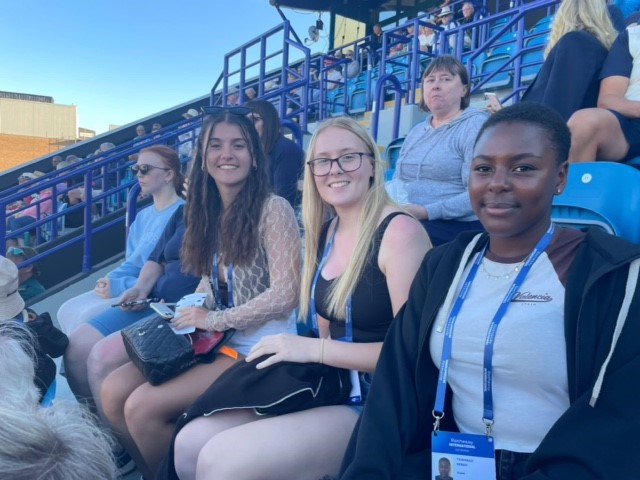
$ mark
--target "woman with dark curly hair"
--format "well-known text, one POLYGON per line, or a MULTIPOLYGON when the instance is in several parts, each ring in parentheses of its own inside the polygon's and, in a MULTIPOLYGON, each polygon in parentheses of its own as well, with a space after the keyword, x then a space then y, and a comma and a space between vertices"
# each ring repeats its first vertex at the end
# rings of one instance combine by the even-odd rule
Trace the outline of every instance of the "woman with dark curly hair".
POLYGON ((271 194, 267 177, 267 162, 256 130, 246 115, 250 109, 239 107, 209 110, 204 120, 193 161, 185 210, 186 229, 181 252, 183 270, 202 278, 197 291, 207 293, 206 306, 182 308, 172 322, 175 328, 195 327, 202 330, 214 331, 237 330, 228 345, 237 351, 235 358, 220 355, 210 364, 200 363, 184 373, 158 386, 151 386, 132 362, 112 372, 102 385, 101 392, 104 412, 123 445, 134 458, 139 469, 149 478, 168 448, 176 419, 221 373, 248 353, 253 345, 264 335, 295 331, 295 326, 287 321, 297 303, 300 282, 301 248, 296 221, 292 208, 283 198, 271 194))

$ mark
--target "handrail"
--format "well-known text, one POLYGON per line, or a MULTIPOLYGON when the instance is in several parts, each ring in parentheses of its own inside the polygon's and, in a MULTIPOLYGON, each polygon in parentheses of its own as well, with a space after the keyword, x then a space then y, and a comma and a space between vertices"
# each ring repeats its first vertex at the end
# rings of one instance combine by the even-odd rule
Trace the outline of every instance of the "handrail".
MULTIPOLYGON (((109 219, 108 215, 123 208, 126 210, 127 227, 135 217, 137 206, 136 200, 139 186, 135 179, 127 176, 129 166, 133 163, 128 157, 147 146, 160 143, 169 144, 179 152, 183 145, 195 142, 195 130, 201 126, 201 116, 186 120, 152 133, 140 140, 132 140, 109 150, 99 157, 82 161, 23 184, 9 188, 0 199, 0 208, 5 217, 0 223, 0 254, 6 254, 6 239, 11 238, 19 238, 27 232, 35 230, 36 234, 35 243, 44 250, 38 253, 38 258, 44 258, 54 254, 75 244, 82 243, 82 272, 89 272, 94 264, 91 253, 93 236, 97 233, 104 231, 125 220, 125 215, 109 219), (17 211, 36 205, 36 218, 34 222, 10 232, 7 231, 7 218, 16 213, 8 210, 8 206, 28 196, 33 196, 46 191, 52 192, 50 197, 41 198, 17 211), (67 232, 59 232, 58 221, 67 215, 84 208, 84 224, 82 228, 74 230, 74 236, 67 237, 67 232), (60 211, 58 196, 78 187, 84 188, 85 199, 60 211), (51 202, 51 214, 46 216, 40 215, 45 202, 51 202), (94 223, 92 212, 94 208, 103 212, 98 224, 94 223), (82 183, 74 186, 59 186, 82 177, 82 183), (49 238, 43 238, 42 227, 50 225, 49 238), (126 208, 122 199, 122 191, 128 191, 126 208), (59 238, 63 241, 52 246, 48 243, 59 238)), ((189 158, 182 157, 183 164, 189 158)))
POLYGON ((381 76, 376 86, 376 100, 374 104, 371 123, 371 134, 374 139, 377 140, 379 117, 379 109, 375 107, 381 104, 384 108, 384 95, 386 82, 389 81, 393 84, 395 92, 394 119, 393 132, 393 138, 397 138, 399 130, 400 113, 401 105, 401 96, 405 93, 402 89, 400 82, 396 76, 392 74, 386 74, 381 76))

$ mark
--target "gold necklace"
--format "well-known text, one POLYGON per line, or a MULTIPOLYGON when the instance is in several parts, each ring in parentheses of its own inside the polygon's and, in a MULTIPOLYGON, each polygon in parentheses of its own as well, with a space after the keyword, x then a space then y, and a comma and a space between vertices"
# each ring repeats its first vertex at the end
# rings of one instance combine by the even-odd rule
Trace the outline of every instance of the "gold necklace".
POLYGON ((526 259, 520 262, 510 271, 505 274, 497 275, 493 274, 486 269, 485 262, 485 258, 483 258, 481 264, 482 270, 484 274, 487 279, 499 280, 504 279, 510 279, 512 275, 517 274, 520 270, 526 259))

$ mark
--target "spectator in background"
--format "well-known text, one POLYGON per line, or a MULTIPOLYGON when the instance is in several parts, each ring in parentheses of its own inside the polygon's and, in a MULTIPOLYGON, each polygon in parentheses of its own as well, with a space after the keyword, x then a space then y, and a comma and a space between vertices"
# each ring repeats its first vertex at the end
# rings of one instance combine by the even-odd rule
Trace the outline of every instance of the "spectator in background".
MULTIPOLYGON (((458 27, 457 22, 453 20, 454 16, 453 12, 449 6, 445 6, 440 12, 437 16, 437 18, 440 22, 441 26, 443 27, 443 31, 446 31, 454 29, 458 27)), ((457 35, 450 35, 448 38, 448 44, 449 48, 447 50, 450 52, 455 50, 456 42, 457 35)), ((436 51, 439 47, 440 43, 440 39, 436 39, 436 51)))
POLYGON ((338 66, 336 67, 332 67, 328 70, 327 75, 327 80, 325 90, 332 90, 340 86, 341 82, 343 82, 343 78, 340 67, 338 66))
POLYGON ((136 127, 136 139, 140 139, 146 135, 146 129, 144 125, 141 124, 136 127))
MULTIPOLYGON (((426 52, 432 53, 436 35, 434 29, 426 25, 420 26, 419 43, 421 51, 426 52)), ((434 18, 430 17, 428 20, 429 22, 434 23, 434 18)))
MULTIPOLYGON (((475 7, 473 3, 469 1, 463 3, 461 11, 462 16, 459 18, 458 23, 461 26, 472 22, 479 19, 483 18, 482 15, 476 13, 475 7)), ((477 29, 473 28, 464 32, 464 49, 467 50, 471 49, 474 45, 473 38, 475 32, 477 37, 477 29)), ((476 43, 477 45, 477 38, 476 43)))
POLYGON ((282 135, 280 121, 276 109, 270 102, 262 100, 252 100, 245 105, 253 110, 247 117, 252 121, 260 137, 262 146, 268 158, 268 174, 274 193, 284 198, 295 208, 298 202, 297 183, 303 170, 304 154, 303 150, 296 144, 282 135))
POLYGON ((380 53, 379 52, 382 47, 383 39, 383 32, 382 27, 380 23, 373 24, 372 33, 370 37, 370 54, 372 59, 371 64, 376 65, 380 57, 380 53))
MULTIPOLYGON (((17 324, 24 324, 32 335, 23 336, 27 343, 31 346, 30 350, 37 361, 34 365, 35 375, 28 376, 39 390, 39 398, 43 397, 55 379, 56 371, 56 366, 51 357, 58 357, 63 354, 68 344, 67 336, 54 327, 49 315, 38 315, 31 310, 25 308, 24 300, 19 294, 19 274, 16 265, 6 257, 0 256, 0 334, 17 330, 10 325, 5 325, 6 323, 17 324)), ((4 370, 9 367, 10 362, 3 362, 0 371, 4 370)))
POLYGON ((244 90, 245 98, 245 103, 248 101, 255 99, 257 97, 257 93, 254 87, 249 87, 244 90))
POLYGON ((28 247, 11 247, 7 249, 7 258, 18 266, 19 284, 18 289, 20 296, 26 301, 45 292, 45 287, 36 279, 40 274, 37 262, 30 263, 30 264, 21 268, 20 264, 36 256, 37 252, 34 248, 28 247))
POLYGON ((355 57, 353 50, 346 50, 345 57, 350 61, 344 67, 343 74, 346 78, 350 79, 354 78, 358 76, 360 72, 360 65, 359 61, 355 57))
MULTIPOLYGON (((191 158, 192 154, 195 137, 199 131, 197 128, 194 136, 194 130, 190 130, 178 136, 178 150, 180 161, 183 163, 189 162, 191 158)), ((195 108, 191 108, 181 115, 186 119, 191 119, 199 116, 199 112, 195 108)), ((192 122, 188 122, 180 128, 191 128, 192 122)))
POLYGON ((226 105, 229 106, 235 106, 239 105, 239 101, 238 88, 234 86, 230 88, 229 87, 229 92, 227 96, 227 100, 226 105))
POLYGON ((422 81, 423 98, 420 107, 429 112, 425 121, 416 125, 408 134, 403 144, 394 173, 394 181, 400 182, 407 195, 405 209, 422 222, 435 246, 448 242, 465 230, 482 230, 481 226, 471 207, 467 185, 472 157, 474 141, 488 113, 470 106, 470 87, 468 71, 454 56, 444 55, 433 59, 423 74, 422 81))
POLYGON ((55 170, 57 169, 57 165, 63 160, 62 156, 58 155, 56 155, 52 157, 51 162, 52 167, 51 171, 55 170))
MULTIPOLYGON (((521 100, 540 103, 556 110, 567 121, 577 110, 596 107, 602 79, 604 75, 603 65, 608 52, 616 38, 617 33, 607 12, 606 4, 600 0, 563 0, 555 15, 547 45, 544 53, 545 61, 533 82, 524 93, 521 100)), ((493 113, 503 107, 498 102, 490 102, 487 107, 493 113)), ((574 146, 581 143, 574 139, 574 146)))
POLYGON ((600 90, 598 100, 598 108, 579 110, 572 115, 568 122, 572 136, 572 145, 569 162, 586 162, 599 160, 610 161, 627 161, 640 155, 640 90, 637 80, 637 70, 640 66, 640 61, 637 55, 637 47, 640 43, 640 26, 636 25, 628 28, 620 34, 610 50, 602 68, 600 90))
POLYGON ((162 125, 161 124, 156 122, 152 124, 151 132, 154 133, 162 129, 162 125))

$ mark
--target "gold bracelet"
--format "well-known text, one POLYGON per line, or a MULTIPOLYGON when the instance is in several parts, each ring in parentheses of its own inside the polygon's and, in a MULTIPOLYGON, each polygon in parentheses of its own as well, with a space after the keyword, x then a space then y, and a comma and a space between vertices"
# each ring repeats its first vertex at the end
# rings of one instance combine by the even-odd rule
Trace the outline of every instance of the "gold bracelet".
POLYGON ((321 337, 320 342, 320 358, 319 363, 322 364, 323 364, 324 350, 324 343, 325 339, 321 337))

